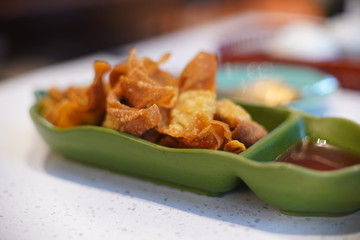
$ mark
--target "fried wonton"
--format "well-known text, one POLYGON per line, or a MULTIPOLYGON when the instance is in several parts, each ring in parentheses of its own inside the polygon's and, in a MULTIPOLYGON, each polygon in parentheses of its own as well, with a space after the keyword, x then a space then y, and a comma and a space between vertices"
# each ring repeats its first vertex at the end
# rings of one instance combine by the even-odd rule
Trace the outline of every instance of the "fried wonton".
POLYGON ((254 121, 247 121, 239 120, 237 125, 233 131, 232 129, 232 138, 238 140, 243 143, 247 148, 251 146, 262 138, 268 134, 267 130, 262 126, 258 123, 254 121))
POLYGON ((167 109, 173 107, 177 98, 178 90, 176 86, 176 79, 158 68, 159 64, 167 59, 169 55, 165 55, 159 62, 155 62, 147 58, 141 59, 137 59, 135 50, 131 50, 129 54, 128 60, 124 63, 113 70, 110 75, 110 84, 116 84, 111 91, 107 100, 107 114, 103 126, 126 132, 139 137, 144 134, 149 130, 161 124, 163 119, 167 113, 167 109), (165 85, 169 82, 172 85, 165 85))
POLYGON ((267 130, 259 124, 253 121, 249 113, 244 109, 240 106, 227 99, 221 99, 216 102, 216 109, 215 118, 228 124, 232 132, 232 139, 237 140, 244 144, 247 148, 249 147, 262 138, 267 134, 267 130))
POLYGON ((147 108, 142 109, 130 107, 120 102, 119 99, 121 99, 122 93, 122 85, 118 84, 109 94, 107 98, 107 112, 106 117, 103 123, 103 126, 125 132, 135 136, 140 137, 142 134, 158 125, 161 119, 160 111, 157 105, 155 103, 147 108))
POLYGON ((216 101, 216 110, 214 118, 218 120, 222 121, 228 124, 229 124, 230 129, 234 129, 237 125, 239 120, 247 121, 251 121, 251 117, 249 113, 240 106, 227 99, 221 99, 216 101))
POLYGON ((123 76, 129 73, 131 69, 137 69, 141 68, 145 72, 147 76, 151 78, 153 81, 161 86, 166 86, 177 87, 178 83, 177 79, 167 72, 162 70, 158 67, 169 59, 170 55, 169 53, 163 55, 157 63, 149 58, 138 59, 136 55, 136 49, 131 49, 128 56, 128 60, 114 67, 109 76, 109 82, 111 87, 115 86, 119 80, 121 76, 123 76))
POLYGON ((94 63, 95 77, 91 86, 84 88, 71 87, 63 92, 56 88, 50 89, 47 96, 42 101, 42 115, 51 122, 60 127, 70 127, 85 124, 100 125, 130 134, 164 146, 178 148, 200 148, 226 151, 239 154, 267 134, 266 129, 252 120, 250 115, 246 110, 227 99, 216 100, 216 82, 217 60, 215 56, 209 53, 201 52, 194 57, 186 66, 178 78, 160 68, 161 64, 168 60, 171 54, 165 54, 157 61, 147 58, 138 58, 135 49, 131 49, 128 56, 127 60, 113 68, 108 77, 108 82, 103 84, 103 77, 110 69, 110 64, 98 61, 94 63))
POLYGON ((172 110, 170 116, 170 124, 165 128, 160 130, 160 132, 175 138, 182 144, 190 148, 198 148, 219 149, 223 144, 225 139, 231 139, 231 132, 227 125, 221 122, 213 120, 213 116, 215 112, 215 99, 213 93, 205 90, 191 90, 193 91, 188 91, 181 94, 176 105, 172 110))
POLYGON ((177 95, 177 89, 173 87, 169 86, 161 86, 151 79, 146 73, 140 69, 133 69, 125 76, 121 76, 119 83, 122 89, 122 98, 126 99, 129 105, 138 108, 143 108, 148 107, 151 105, 156 104, 160 107, 170 108, 174 106, 177 95))
POLYGON ((201 52, 186 66, 180 77, 180 95, 174 107, 170 113, 170 121, 168 126, 159 129, 160 132, 173 138, 182 145, 191 148, 221 149, 227 142, 231 140, 231 133, 228 125, 222 122, 213 119, 216 111, 215 77, 216 73, 217 63, 216 59, 213 55, 201 52))
POLYGON ((179 80, 179 87, 181 92, 189 90, 207 90, 211 91, 215 93, 216 78, 217 66, 217 60, 215 56, 211 54, 203 52, 198 53, 187 65, 181 74, 179 80))
POLYGON ((235 153, 238 154, 246 150, 246 146, 242 143, 237 140, 232 140, 228 142, 224 145, 223 150, 229 152, 235 153))
POLYGON ((110 66, 107 62, 98 61, 94 63, 95 75, 93 82, 90 87, 84 88, 71 87, 63 92, 55 88, 51 89, 48 93, 48 96, 43 99, 41 103, 43 109, 41 113, 43 117, 58 127, 69 127, 86 124, 95 125, 101 124, 105 113, 106 103, 106 92, 103 80, 103 75, 110 70, 110 66))
POLYGON ((173 107, 178 94, 177 81, 172 75, 160 69, 159 65, 167 60, 170 55, 166 54, 157 62, 150 60, 152 59, 146 58, 138 59, 136 55, 136 50, 131 48, 127 61, 114 67, 109 76, 109 82, 112 89, 117 83, 121 84, 122 92, 121 98, 126 99, 128 105, 137 108, 145 108, 157 103, 159 107, 169 108, 173 107))
POLYGON ((170 135, 174 136, 178 136, 182 135, 186 132, 189 134, 197 135, 200 123, 209 122, 212 120, 216 109, 215 106, 215 94, 209 91, 205 90, 190 90, 180 94, 175 106, 171 109, 170 116, 170 120, 169 124, 164 132, 170 135))
MULTIPOLYGON (((196 135, 188 134, 185 132, 184 136, 179 137, 180 141, 190 148, 201 148, 219 150, 217 149, 222 149, 225 144, 231 139, 231 133, 229 129, 228 125, 222 122, 214 120, 209 121, 211 122, 205 122, 195 125, 198 129, 197 130, 198 133, 196 135)), ((199 121, 196 122, 199 123, 199 121)))

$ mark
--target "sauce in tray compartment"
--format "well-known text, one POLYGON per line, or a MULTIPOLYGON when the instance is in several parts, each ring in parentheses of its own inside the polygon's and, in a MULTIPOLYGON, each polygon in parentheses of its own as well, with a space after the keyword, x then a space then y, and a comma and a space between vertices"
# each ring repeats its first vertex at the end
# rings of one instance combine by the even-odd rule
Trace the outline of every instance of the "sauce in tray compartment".
POLYGON ((294 164, 311 169, 324 171, 331 170, 335 170, 355 165, 360 163, 360 157, 353 154, 344 150, 334 146, 326 143, 326 140, 319 139, 315 142, 310 141, 306 138, 301 141, 288 149, 285 153, 279 156, 275 161, 285 162, 294 164))

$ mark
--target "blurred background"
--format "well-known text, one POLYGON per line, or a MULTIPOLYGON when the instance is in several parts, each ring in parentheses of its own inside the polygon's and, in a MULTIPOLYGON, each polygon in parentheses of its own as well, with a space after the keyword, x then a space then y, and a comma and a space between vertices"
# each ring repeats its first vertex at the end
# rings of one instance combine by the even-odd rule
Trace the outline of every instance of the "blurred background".
MULTIPOLYGON (((222 18, 253 11, 294 14, 294 18, 267 19, 256 25, 259 29, 266 27, 267 31, 263 31, 267 37, 271 33, 271 52, 279 59, 293 59, 297 57, 302 61, 339 61, 339 55, 342 61, 344 56, 356 59, 360 53, 360 35, 358 30, 360 13, 359 1, 353 0, 307 0, 297 1, 275 0, 127 0, 55 0, 51 1, 41 0, 13 0, 0 2, 0 79, 11 77, 41 67, 100 51, 111 52, 122 45, 217 20, 222 18), (304 45, 310 44, 295 35, 298 28, 306 29, 305 33, 315 37, 316 59, 304 59, 300 54, 314 49, 302 49, 297 53, 287 54, 283 49, 294 48, 294 35, 304 45), (292 21, 299 16, 320 19, 322 23, 326 22, 328 31, 331 21, 331 39, 337 39, 337 45, 322 36, 330 36, 328 32, 319 37, 319 25, 310 26, 305 24, 285 29, 281 27, 282 35, 274 34, 274 29, 278 30, 280 26, 292 21), (343 45, 339 48, 340 41, 343 45), (323 49, 322 53, 319 48, 323 49)), ((224 45, 219 45, 219 52, 225 61, 237 56, 237 61, 245 57, 228 50, 229 39, 224 39, 224 45)), ((235 34, 227 37, 235 39, 239 36, 235 34)), ((250 57, 260 57, 258 53, 250 57)), ((355 62, 355 66, 359 67, 359 62, 355 62)), ((245 53, 247 61, 249 55, 245 53)))

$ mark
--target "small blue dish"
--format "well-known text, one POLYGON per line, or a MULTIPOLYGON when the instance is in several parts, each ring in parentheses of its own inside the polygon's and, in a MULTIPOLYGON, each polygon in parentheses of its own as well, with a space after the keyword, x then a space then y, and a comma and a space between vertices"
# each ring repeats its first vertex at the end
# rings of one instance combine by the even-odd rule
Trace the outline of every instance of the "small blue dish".
POLYGON ((254 83, 260 79, 278 79, 299 93, 299 98, 285 105, 301 111, 321 116, 326 107, 326 97, 337 90, 339 86, 337 79, 331 75, 311 67, 286 64, 278 64, 266 62, 252 62, 247 64, 243 63, 227 63, 220 66, 217 76, 217 89, 220 96, 233 98, 230 93, 242 88, 246 85, 254 83))

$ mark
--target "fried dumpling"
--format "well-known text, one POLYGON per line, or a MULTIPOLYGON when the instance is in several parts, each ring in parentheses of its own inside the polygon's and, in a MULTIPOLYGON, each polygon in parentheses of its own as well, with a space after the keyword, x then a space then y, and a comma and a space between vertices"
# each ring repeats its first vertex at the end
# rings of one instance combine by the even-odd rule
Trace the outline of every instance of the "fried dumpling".
POLYGON ((208 90, 215 93, 216 79, 217 65, 217 60, 215 56, 211 54, 204 52, 200 52, 188 63, 183 71, 180 76, 179 80, 179 84, 180 92, 191 90, 208 90))
POLYGON ((201 52, 186 66, 179 79, 180 94, 174 107, 171 109, 169 125, 165 127, 159 128, 160 132, 176 139, 180 146, 183 145, 189 148, 195 148, 218 149, 222 148, 231 138, 231 133, 227 124, 213 119, 216 109, 215 79, 216 73, 217 63, 216 59, 213 55, 201 52))
POLYGON ((103 75, 110 70, 110 66, 107 62, 97 61, 94 63, 95 75, 94 80, 90 86, 85 88, 70 87, 65 91, 63 92, 55 88, 51 89, 48 93, 48 96, 41 101, 43 111, 41 113, 43 117, 58 127, 69 127, 86 124, 93 125, 99 125, 103 119, 106 107, 106 92, 103 80, 103 75))
POLYGON ((154 104, 146 108, 137 108, 128 106, 124 104, 120 101, 122 94, 122 85, 118 84, 109 94, 107 98, 107 112, 106 117, 103 123, 103 126, 125 132, 135 136, 139 137, 147 131, 157 126, 161 119, 160 112, 158 106, 154 104))
POLYGON ((216 110, 214 118, 218 120, 222 121, 228 124, 229 124, 230 129, 234 129, 237 125, 239 120, 246 121, 251 121, 251 117, 249 113, 244 109, 240 106, 227 99, 221 99, 216 101, 216 110))
POLYGON ((215 118, 228 124, 232 132, 232 139, 237 140, 245 145, 246 149, 262 138, 267 135, 267 131, 264 127, 252 120, 250 114, 244 109, 242 107, 227 99, 221 99, 216 102, 216 109, 215 118))

